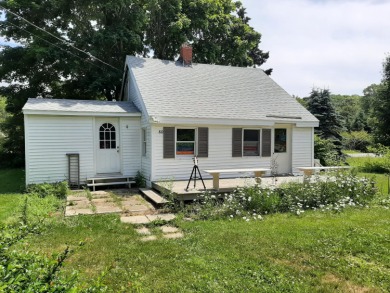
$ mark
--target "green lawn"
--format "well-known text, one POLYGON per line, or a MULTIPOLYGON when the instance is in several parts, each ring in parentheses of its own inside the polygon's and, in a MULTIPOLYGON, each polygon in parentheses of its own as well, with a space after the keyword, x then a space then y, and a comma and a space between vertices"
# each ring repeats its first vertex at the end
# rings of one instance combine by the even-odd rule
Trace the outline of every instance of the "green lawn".
POLYGON ((24 178, 25 175, 24 170, 20 169, 0 169, 0 194, 9 193, 18 193, 24 190, 25 179, 24 178))
MULTIPOLYGON (((390 209, 373 206, 369 208, 349 208, 340 213, 314 211, 306 212, 299 217, 291 214, 278 214, 265 216, 263 221, 226 220, 212 221, 190 221, 177 220, 175 224, 184 232, 185 238, 177 240, 161 239, 149 242, 142 242, 140 236, 134 231, 134 226, 121 223, 118 215, 96 215, 65 218, 61 215, 54 215, 42 234, 29 236, 14 249, 28 250, 47 255, 60 252, 68 245, 73 249, 72 255, 66 260, 65 272, 70 273, 74 270, 80 271, 80 282, 89 283, 106 271, 103 281, 114 292, 240 292, 390 292, 390 240, 389 236, 390 218, 390 209)), ((20 197, 0 194, 1 206, 7 206, 9 211, 14 210, 20 197)), ((14 214, 10 211, 7 216, 0 217, 0 221, 5 221, 14 214)))
POLYGON ((178 221, 177 225, 185 232, 185 238, 181 240, 160 240, 143 243, 131 225, 122 224, 117 216, 82 216, 61 220, 53 224, 41 235, 31 237, 20 247, 46 254, 62 251, 66 243, 75 249, 66 266, 68 272, 76 269, 81 272, 81 280, 87 282, 92 278, 98 277, 101 272, 108 269, 104 282, 115 292, 122 290, 128 292, 138 286, 147 292, 219 292, 258 291, 280 292, 284 291, 303 292, 315 291, 322 292, 351 291, 351 287, 358 292, 377 292, 390 290, 390 246, 389 237, 390 211, 383 208, 372 208, 368 209, 351 209, 339 214, 315 212, 310 212, 301 217, 285 214, 273 215, 260 222, 246 222, 242 220, 201 221, 191 222, 178 221), (80 240, 84 245, 79 246, 80 240))
POLYGON ((20 209, 21 199, 22 199, 22 195, 18 194, 0 194, 0 222, 8 222, 12 220, 19 215, 18 214, 18 213, 20 209))

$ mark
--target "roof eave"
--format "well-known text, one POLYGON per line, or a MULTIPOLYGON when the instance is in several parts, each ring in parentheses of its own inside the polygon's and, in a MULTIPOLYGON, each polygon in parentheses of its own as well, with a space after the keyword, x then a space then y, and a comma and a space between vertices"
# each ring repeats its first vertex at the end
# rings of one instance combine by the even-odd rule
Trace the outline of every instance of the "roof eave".
POLYGON ((318 121, 300 119, 299 121, 296 119, 238 119, 224 118, 226 119, 218 118, 207 118, 185 117, 178 117, 156 116, 151 116, 149 120, 151 124, 169 124, 180 125, 178 124, 187 125, 219 125, 242 126, 258 126, 271 127, 277 124, 295 124, 296 127, 318 127, 318 121))
POLYGON ((110 117, 140 117, 142 113, 138 112, 132 113, 124 112, 120 113, 116 112, 98 112, 76 111, 56 111, 40 110, 24 109, 22 110, 24 115, 40 115, 61 116, 89 116, 110 117))

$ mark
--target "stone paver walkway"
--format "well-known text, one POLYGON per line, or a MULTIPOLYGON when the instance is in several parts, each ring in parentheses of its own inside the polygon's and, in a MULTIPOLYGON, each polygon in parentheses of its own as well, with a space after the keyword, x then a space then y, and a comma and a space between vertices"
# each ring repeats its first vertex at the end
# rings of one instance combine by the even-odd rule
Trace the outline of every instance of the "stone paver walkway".
POLYGON ((126 189, 128 190, 102 191, 97 191, 93 192, 87 191, 82 191, 74 194, 67 197, 67 204, 65 212, 65 216, 70 216, 86 214, 121 213, 125 215, 139 215, 152 214, 156 213, 155 208, 140 195, 133 191, 126 189))
POLYGON ((183 232, 181 232, 179 228, 173 226, 165 225, 158 228, 162 232, 162 236, 157 233, 157 235, 153 235, 151 230, 148 228, 144 226, 140 227, 141 228, 136 229, 137 233, 141 235, 141 241, 151 241, 156 240, 162 237, 163 238, 168 239, 176 239, 183 238, 184 236, 183 232))
MULTIPOLYGON (((162 221, 169 222, 175 219, 175 214, 158 214, 155 208, 140 195, 128 190, 102 191, 97 191, 93 192, 87 191, 81 191, 67 197, 67 203, 65 212, 65 216, 70 216, 92 214, 115 213, 122 213, 120 218, 122 222, 137 225, 146 225, 155 221, 162 221)), ((151 229, 145 226, 141 226, 136 229, 137 233, 141 235, 141 241, 151 241, 163 238, 168 239, 176 239, 184 237, 183 232, 176 227, 167 225, 159 227, 159 233, 152 233, 151 229)))

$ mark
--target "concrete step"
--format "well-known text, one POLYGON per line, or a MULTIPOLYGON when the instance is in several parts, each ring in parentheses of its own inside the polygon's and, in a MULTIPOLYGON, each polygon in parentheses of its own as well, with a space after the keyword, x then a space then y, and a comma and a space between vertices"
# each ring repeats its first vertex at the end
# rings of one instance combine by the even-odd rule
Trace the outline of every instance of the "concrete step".
POLYGON ((143 194, 154 203, 158 205, 160 205, 168 203, 170 201, 168 201, 162 197, 157 193, 154 190, 146 188, 139 188, 140 192, 143 194))

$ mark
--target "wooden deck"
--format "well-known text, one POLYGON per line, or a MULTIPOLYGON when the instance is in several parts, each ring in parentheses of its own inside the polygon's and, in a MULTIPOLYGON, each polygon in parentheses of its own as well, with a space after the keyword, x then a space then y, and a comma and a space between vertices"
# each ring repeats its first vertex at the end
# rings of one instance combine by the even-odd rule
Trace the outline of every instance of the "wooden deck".
MULTIPOLYGON (((216 192, 213 188, 213 179, 205 179, 204 182, 207 190, 205 190, 201 181, 199 180, 196 181, 196 187, 194 187, 194 181, 191 181, 189 186, 188 191, 185 191, 189 180, 175 181, 160 181, 152 182, 152 187, 157 190, 161 193, 168 192, 172 191, 175 196, 180 200, 192 200, 198 197, 203 192, 207 191, 216 192)), ((256 184, 255 178, 227 178, 219 180, 219 188, 218 193, 222 194, 232 191, 238 187, 252 186, 256 184)), ((279 177, 261 177, 261 186, 277 186, 283 183, 292 182, 303 182, 303 176, 283 176, 279 177)))

